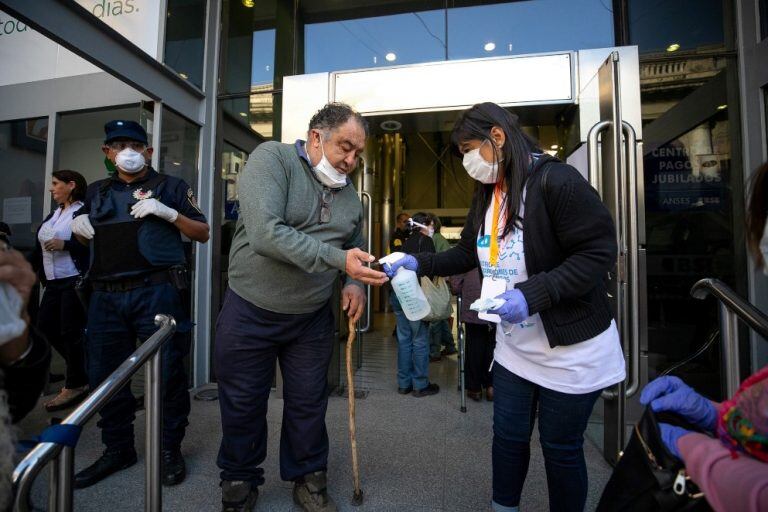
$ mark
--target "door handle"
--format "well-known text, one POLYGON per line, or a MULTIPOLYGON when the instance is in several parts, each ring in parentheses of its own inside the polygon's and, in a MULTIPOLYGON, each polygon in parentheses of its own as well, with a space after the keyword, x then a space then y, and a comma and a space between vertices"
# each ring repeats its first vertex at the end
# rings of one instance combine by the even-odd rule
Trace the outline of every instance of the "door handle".
MULTIPOLYGON (((628 367, 629 373, 628 384, 625 389, 625 397, 629 398, 638 392, 640 381, 640 335, 639 312, 640 308, 639 285, 639 231, 637 205, 637 142, 635 129, 627 122, 622 120, 622 130, 624 137, 626 169, 626 175, 620 178, 626 181, 628 187, 620 187, 625 195, 622 202, 627 210, 628 225, 624 233, 628 255, 626 269, 629 291, 627 311, 623 313, 629 317, 628 348, 628 367)), ((617 392, 606 390, 602 392, 602 398, 611 400, 617 398, 617 392)), ((595 143, 600 129, 595 129, 603 122, 594 126, 589 135, 594 137, 595 143)), ((592 147, 589 148, 590 173, 592 169, 592 147)), ((595 158, 597 153, 595 148, 595 158)))
POLYGON ((611 123, 610 121, 602 121, 597 123, 589 130, 587 139, 588 159, 588 171, 590 184, 596 189, 602 198, 602 170, 598 163, 598 138, 599 134, 609 127, 611 123))
MULTIPOLYGON (((361 190, 361 197, 366 198, 367 200, 367 242, 368 252, 370 252, 372 248, 373 236, 373 206, 372 197, 368 192, 361 190)), ((371 285, 366 285, 366 317, 364 326, 359 327, 360 332, 364 333, 369 331, 371 326, 371 316, 372 312, 371 299, 372 294, 371 289, 371 285)))

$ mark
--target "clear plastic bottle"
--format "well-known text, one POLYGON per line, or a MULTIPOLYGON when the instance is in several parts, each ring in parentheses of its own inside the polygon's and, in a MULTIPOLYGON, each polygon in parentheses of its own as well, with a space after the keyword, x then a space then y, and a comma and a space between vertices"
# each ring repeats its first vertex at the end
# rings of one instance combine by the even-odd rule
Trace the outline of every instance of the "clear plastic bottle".
MULTIPOLYGON (((422 319, 430 313, 431 309, 429 304, 420 286, 416 273, 401 266, 396 272, 394 277, 390 281, 402 308, 407 318, 411 321, 417 321, 422 319)), ((405 256, 405 254, 400 252, 395 252, 379 260, 382 264, 386 263, 391 264, 405 256)))

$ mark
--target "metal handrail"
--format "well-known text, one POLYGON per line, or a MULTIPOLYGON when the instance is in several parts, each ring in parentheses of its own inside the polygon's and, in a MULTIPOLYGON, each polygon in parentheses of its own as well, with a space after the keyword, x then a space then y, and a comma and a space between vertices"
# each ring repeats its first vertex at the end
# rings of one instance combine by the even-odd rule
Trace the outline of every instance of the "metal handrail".
POLYGON ((726 379, 726 392, 728 397, 732 396, 738 389, 740 382, 740 375, 738 351, 739 347, 738 322, 739 319, 764 338, 768 340, 768 317, 753 305, 738 295, 722 281, 712 278, 699 279, 690 290, 691 297, 702 300, 711 295, 718 300, 720 307, 719 311, 721 332, 724 371, 726 379))
POLYGON ((466 333, 461 315, 463 300, 460 293, 457 296, 457 312, 456 321, 457 325, 458 359, 458 364, 460 399, 460 410, 462 413, 466 413, 466 384, 465 367, 466 333))
MULTIPOLYGON (((148 339, 108 377, 71 413, 60 424, 83 426, 120 390, 127 385, 131 377, 146 363, 146 450, 147 454, 145 510, 159 512, 161 507, 160 453, 161 405, 161 383, 160 378, 161 358, 160 347, 176 331, 176 322, 170 315, 157 314, 154 320, 159 329, 148 339)), ((73 508, 74 448, 44 441, 33 448, 13 470, 14 499, 13 512, 29 512, 29 494, 36 478, 48 462, 52 462, 49 495, 49 512, 70 512, 73 508)))

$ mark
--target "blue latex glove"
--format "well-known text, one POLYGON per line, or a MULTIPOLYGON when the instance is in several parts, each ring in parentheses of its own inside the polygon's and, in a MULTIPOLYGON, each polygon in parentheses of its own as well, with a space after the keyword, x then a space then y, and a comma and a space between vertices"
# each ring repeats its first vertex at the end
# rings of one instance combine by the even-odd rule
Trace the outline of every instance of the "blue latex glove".
POLYGON ((415 272, 418 270, 418 262, 414 256, 406 254, 396 261, 392 263, 385 263, 382 265, 382 269, 387 275, 391 280, 395 275, 396 271, 401 267, 405 267, 406 269, 411 270, 415 272))
POLYGON ((501 307, 487 311, 488 314, 496 314, 504 321, 512 324, 516 324, 521 322, 529 317, 528 304, 522 292, 517 289, 512 289, 496 297, 506 301, 501 307))
POLYGON ((678 458, 682 460, 678 447, 678 440, 683 436, 692 433, 684 428, 663 423, 659 423, 660 434, 663 442, 669 451, 678 458))
POLYGON ((664 376, 656 379, 646 385, 641 394, 640 399, 641 404, 646 405, 650 404, 653 411, 657 412, 668 411, 676 414, 691 423, 708 432, 713 432, 716 425, 717 412, 715 406, 708 400, 696 392, 677 377, 671 376, 664 376))

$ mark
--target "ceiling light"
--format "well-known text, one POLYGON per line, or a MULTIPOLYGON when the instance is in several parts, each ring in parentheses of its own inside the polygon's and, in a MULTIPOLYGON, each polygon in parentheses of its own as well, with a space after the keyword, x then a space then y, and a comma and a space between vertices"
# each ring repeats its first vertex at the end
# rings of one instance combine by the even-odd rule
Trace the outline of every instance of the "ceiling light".
POLYGON ((178 75, 183 79, 188 79, 188 75, 182 72, 179 72, 178 75))
POLYGON ((180 164, 182 163, 174 161, 173 164, 173 165, 178 166, 182 165, 180 164))
POLYGON ((242 0, 242 5, 248 8, 252 8, 256 5, 255 4, 254 0, 242 0))
POLYGON ((395 53, 391 52, 390 52, 385 55, 385 59, 390 62, 391 62, 395 61, 397 57, 395 53))
POLYGON ((492 52, 496 47, 495 43, 491 42, 489 42, 484 45, 484 50, 487 52, 492 52))
POLYGON ((559 146, 555 144, 551 146, 551 150, 558 150, 559 148, 559 146))
POLYGON ((381 121, 380 126, 383 130, 392 132, 393 131, 397 131, 401 129, 402 125, 401 123, 395 120, 386 120, 382 122, 381 121))
POLYGON ((727 108, 727 104, 722 104, 717 107, 717 110, 725 110, 727 108))
POLYGON ((674 52, 680 49, 680 44, 676 43, 673 43, 669 45, 666 50, 668 52, 674 52))
POLYGON ((240 112, 239 115, 243 117, 247 117, 247 113, 245 112, 240 112))

